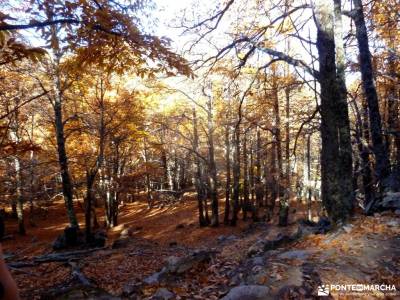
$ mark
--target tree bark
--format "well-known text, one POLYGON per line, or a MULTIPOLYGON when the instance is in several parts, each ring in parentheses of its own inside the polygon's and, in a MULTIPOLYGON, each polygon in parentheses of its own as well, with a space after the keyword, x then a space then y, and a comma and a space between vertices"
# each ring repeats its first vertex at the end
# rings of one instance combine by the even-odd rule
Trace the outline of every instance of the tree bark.
POLYGON ((360 67, 364 93, 368 103, 369 121, 369 125, 371 133, 372 146, 375 157, 376 164, 375 169, 376 176, 380 183, 381 192, 391 189, 389 175, 390 177, 390 165, 388 151, 382 135, 382 123, 380 114, 378 97, 375 85, 371 55, 369 48, 368 34, 363 13, 362 0, 354 0, 354 21, 356 29, 356 36, 358 43, 360 67))
POLYGON ((215 227, 219 226, 218 192, 217 189, 218 186, 216 166, 214 154, 214 132, 213 109, 213 103, 212 96, 208 96, 207 108, 208 140, 209 171, 210 192, 211 204, 211 209, 212 213, 211 218, 211 226, 215 227))
POLYGON ((247 213, 249 210, 250 205, 249 200, 249 172, 248 167, 249 169, 248 163, 247 134, 247 130, 246 130, 244 135, 243 136, 243 204, 242 208, 243 216, 243 220, 247 220, 247 213))
MULTIPOLYGON (((229 129, 230 127, 228 123, 225 127, 225 150, 226 172, 226 176, 225 197, 225 205, 224 220, 224 224, 227 225, 229 224, 230 206, 231 181, 231 170, 230 153, 231 149, 230 140, 230 131, 229 129)), ((227 115, 227 119, 228 121, 228 117, 227 115)))
POLYGON ((56 138, 57 146, 58 158, 62 182, 62 187, 65 204, 69 221, 71 227, 79 227, 73 205, 73 189, 70 175, 69 170, 68 157, 66 151, 66 141, 64 133, 64 126, 62 109, 63 105, 63 91, 61 85, 60 72, 59 68, 60 60, 59 56, 57 55, 55 68, 56 74, 54 79, 55 83, 55 87, 54 112, 55 120, 54 118, 55 126, 56 138))
POLYGON ((208 225, 207 224, 204 214, 203 201, 204 195, 203 190, 201 186, 201 180, 202 176, 201 171, 200 158, 195 154, 198 154, 199 142, 197 120, 197 116, 195 107, 192 108, 193 136, 193 141, 194 163, 193 167, 194 171, 195 187, 196 187, 198 206, 199 224, 201 227, 208 225))
POLYGON ((348 111, 346 98, 343 98, 343 83, 338 79, 335 60, 335 53, 333 3, 321 0, 317 0, 315 7, 315 18, 317 25, 317 46, 319 57, 320 72, 319 79, 321 94, 321 136, 322 140, 321 161, 322 195, 322 201, 331 219, 335 222, 341 221, 345 222, 351 214, 354 197, 352 187, 352 165, 351 150, 350 131, 346 124, 349 124, 347 111, 348 111))
POLYGON ((234 149, 233 172, 233 193, 232 197, 233 203, 233 212, 232 216, 231 223, 232 226, 236 226, 238 215, 237 217, 239 210, 239 199, 240 171, 240 125, 239 120, 235 127, 234 136, 234 149))

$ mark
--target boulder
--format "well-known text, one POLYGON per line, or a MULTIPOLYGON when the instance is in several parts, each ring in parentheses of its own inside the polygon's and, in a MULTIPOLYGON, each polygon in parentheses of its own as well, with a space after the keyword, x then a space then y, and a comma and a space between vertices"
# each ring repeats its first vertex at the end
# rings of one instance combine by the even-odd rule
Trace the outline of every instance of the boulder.
POLYGON ((299 220, 299 222, 300 228, 302 232, 302 235, 317 234, 324 234, 326 233, 332 229, 332 225, 329 219, 324 217, 321 217, 318 222, 314 222, 309 220, 303 220, 305 219, 299 220))
POLYGON ((384 197, 381 204, 383 208, 388 209, 400 209, 400 192, 388 192, 384 197))
POLYGON ((213 253, 208 251, 195 251, 190 255, 183 257, 179 258, 172 256, 168 258, 167 259, 167 264, 165 267, 166 272, 173 274, 182 274, 201 263, 210 261, 211 257, 213 253))
POLYGON ((191 254, 187 256, 183 257, 179 257, 171 256, 167 258, 165 266, 160 271, 153 274, 144 279, 143 283, 150 285, 157 285, 164 282, 168 281, 170 279, 176 278, 177 275, 180 275, 193 268, 199 264, 204 262, 208 262, 215 253, 210 251, 196 251, 191 254))
POLYGON ((154 273, 143 280, 144 283, 148 285, 158 285, 163 282, 167 279, 167 274, 164 269, 159 272, 154 273))
POLYGON ((169 300, 174 298, 175 296, 176 295, 167 289, 165 288, 159 288, 156 292, 152 297, 151 299, 158 300, 169 300))
POLYGON ((282 253, 278 255, 278 258, 283 259, 292 259, 305 260, 311 255, 315 252, 314 251, 308 250, 291 250, 282 253))
POLYGON ((264 300, 271 299, 271 298, 268 293, 269 293, 269 288, 265 286, 259 285, 241 285, 243 286, 238 286, 231 289, 227 295, 220 299, 225 300, 264 300))

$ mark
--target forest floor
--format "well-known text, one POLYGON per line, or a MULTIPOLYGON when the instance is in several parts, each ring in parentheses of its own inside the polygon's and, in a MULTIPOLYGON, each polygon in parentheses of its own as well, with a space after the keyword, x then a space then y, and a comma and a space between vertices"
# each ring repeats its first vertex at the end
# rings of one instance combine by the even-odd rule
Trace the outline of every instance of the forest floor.
MULTIPOLYGON (((239 221, 236 227, 222 225, 218 228, 199 228, 197 221, 197 203, 189 196, 185 201, 174 206, 149 208, 143 200, 126 204, 120 211, 119 226, 107 232, 108 238, 106 247, 86 254, 77 260, 34 263, 28 267, 12 267, 11 271, 18 284, 23 299, 55 299, 65 289, 65 293, 57 299, 132 299, 183 299, 219 299, 228 293, 235 285, 262 285, 268 287, 268 299, 305 299, 316 298, 317 286, 323 284, 390 284, 400 288, 400 218, 393 211, 371 216, 358 215, 347 225, 324 234, 311 234, 281 245, 275 249, 265 249, 265 242, 286 236, 293 236, 298 230, 299 225, 296 219, 304 216, 304 207, 293 201, 296 213, 291 215, 289 227, 282 228, 272 223, 245 221, 239 221), (200 249, 214 254, 210 260, 195 265, 185 272, 169 279, 143 284, 149 276, 160 270, 173 257, 187 257, 200 249), (90 281, 90 288, 66 289, 74 285, 77 272, 90 281), (130 232, 124 243, 117 243, 123 230, 130 232)), ((7 234, 13 235, 2 243, 7 263, 31 262, 40 255, 52 253, 52 242, 68 224, 62 201, 49 206, 33 219, 35 226, 27 226, 27 236, 21 237, 14 233, 16 226, 15 221, 7 221, 7 234)), ((395 298, 400 296, 377 293, 373 294, 341 295, 332 293, 333 298, 348 299, 395 298)), ((77 205, 78 217, 83 223, 83 210, 77 205)))

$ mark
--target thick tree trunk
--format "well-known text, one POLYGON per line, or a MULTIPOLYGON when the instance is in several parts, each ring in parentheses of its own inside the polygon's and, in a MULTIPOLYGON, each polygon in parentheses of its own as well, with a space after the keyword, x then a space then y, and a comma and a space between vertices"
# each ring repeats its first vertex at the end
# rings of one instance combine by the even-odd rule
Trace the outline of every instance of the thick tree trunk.
POLYGON ((375 170, 376 176, 380 183, 381 192, 391 189, 389 175, 390 177, 390 165, 388 151, 382 135, 382 123, 380 114, 378 97, 375 85, 371 55, 369 48, 368 34, 363 13, 362 0, 354 0, 354 21, 356 28, 356 37, 358 42, 360 66, 364 93, 367 100, 372 144, 376 163, 375 170))
POLYGON ((349 124, 347 102, 343 95, 343 88, 344 84, 337 75, 335 57, 333 3, 321 0, 317 0, 315 10, 315 17, 317 24, 317 45, 320 66, 319 79, 321 91, 321 136, 322 140, 321 161, 322 195, 322 201, 330 217, 334 222, 341 221, 346 221, 351 213, 354 198, 352 186, 352 164, 351 149, 350 132, 349 127, 345 124, 349 124))

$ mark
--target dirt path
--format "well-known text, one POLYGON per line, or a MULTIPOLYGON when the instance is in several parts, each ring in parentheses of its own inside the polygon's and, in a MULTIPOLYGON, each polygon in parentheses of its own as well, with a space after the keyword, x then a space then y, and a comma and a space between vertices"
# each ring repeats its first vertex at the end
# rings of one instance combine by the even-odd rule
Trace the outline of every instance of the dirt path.
MULTIPOLYGON (((273 224, 245 222, 240 221, 237 227, 223 226, 219 228, 200 228, 197 224, 195 200, 188 200, 176 206, 148 209, 146 202, 138 202, 127 204, 121 208, 120 225, 108 232, 109 239, 106 249, 89 254, 77 262, 80 270, 92 284, 111 295, 118 297, 122 295, 127 286, 141 284, 146 277, 161 269, 169 256, 183 257, 197 249, 215 250, 218 254, 210 263, 196 267, 176 279, 174 284, 159 284, 141 287, 141 298, 151 297, 162 285, 173 293, 176 299, 217 299, 228 293, 231 288, 240 284, 264 285, 269 288, 270 296, 282 299, 292 299, 313 298, 316 292, 317 285, 336 283, 390 283, 400 287, 400 239, 399 218, 394 214, 385 214, 374 217, 357 216, 351 224, 340 230, 324 235, 311 235, 287 246, 250 255, 248 251, 258 243, 273 239, 280 235, 291 235, 299 228, 293 217, 290 227, 282 228, 273 224), (132 233, 127 243, 117 248, 111 248, 112 244, 125 228, 130 228, 132 233)), ((34 255, 51 252, 51 243, 67 224, 62 202, 58 202, 48 208, 46 215, 35 220, 36 227, 28 227, 28 236, 22 237, 14 234, 14 239, 6 240, 3 244, 6 254, 11 256, 10 261, 21 260, 28 261, 34 255)), ((74 280, 71 267, 68 263, 50 262, 29 268, 13 269, 12 272, 17 281, 24 299, 44 299, 44 295, 67 286, 74 280)), ((79 289, 79 294, 69 299, 85 299, 83 291, 79 289)), ((12 233, 16 225, 8 223, 8 233, 12 233)), ((79 220, 83 220, 82 211, 77 207, 79 220)), ((296 214, 301 215, 301 206, 296 214)))

